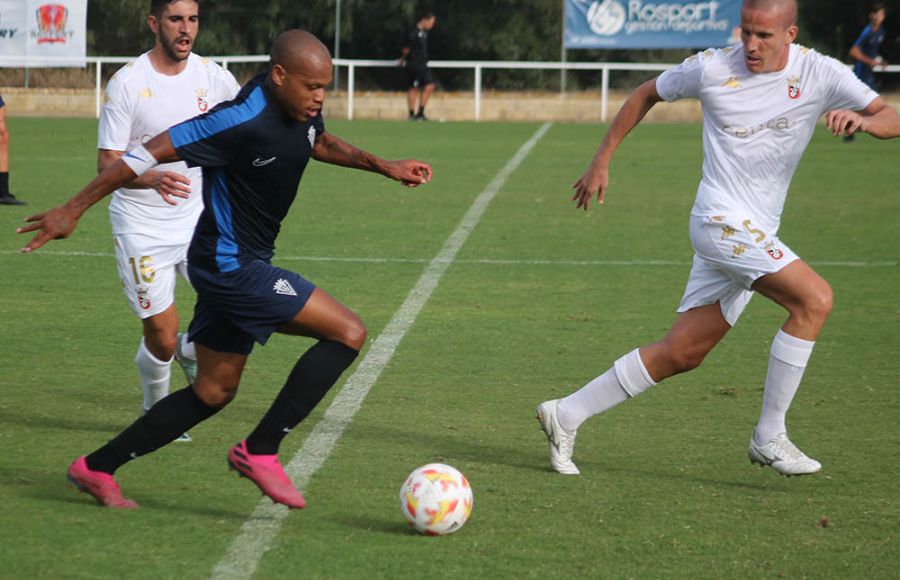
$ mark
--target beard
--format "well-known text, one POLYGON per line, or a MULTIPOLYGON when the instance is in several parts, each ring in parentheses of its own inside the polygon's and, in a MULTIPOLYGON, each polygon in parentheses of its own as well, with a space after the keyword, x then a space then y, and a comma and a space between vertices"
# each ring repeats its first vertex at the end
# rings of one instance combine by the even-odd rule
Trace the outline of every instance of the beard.
POLYGON ((162 38, 161 45, 166 56, 176 63, 187 59, 189 53, 183 55, 178 53, 175 48, 175 43, 185 37, 178 37, 170 41, 166 38, 162 38))

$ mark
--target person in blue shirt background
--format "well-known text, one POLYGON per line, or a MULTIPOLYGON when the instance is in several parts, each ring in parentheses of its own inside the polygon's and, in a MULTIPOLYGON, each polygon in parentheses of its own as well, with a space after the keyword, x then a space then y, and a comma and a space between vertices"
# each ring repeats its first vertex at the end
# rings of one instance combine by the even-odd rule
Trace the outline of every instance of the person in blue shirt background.
MULTIPOLYGON (((251 79, 234 100, 221 103, 208 113, 178 124, 121 157, 64 205, 25 219, 31 224, 18 229, 18 233, 38 232, 22 251, 28 254, 51 240, 69 237, 84 211, 111 192, 159 163, 180 160, 203 167, 204 206, 188 252, 189 274, 198 298, 188 335, 197 346, 198 372, 194 383, 163 398, 135 422, 102 447, 73 461, 68 470, 68 480, 103 506, 134 510, 138 503, 124 497, 112 474, 126 462, 161 448, 197 424, 214 415, 234 398, 248 357, 255 343, 264 344, 274 332, 311 337, 319 340, 299 358, 272 405, 252 433, 229 450, 228 465, 252 481, 272 500, 294 509, 305 507, 305 499, 291 482, 277 458, 281 440, 308 415, 358 355, 366 340, 366 328, 358 315, 300 275, 271 265, 277 234, 294 198, 309 159, 378 173, 412 188, 430 181, 432 173, 429 164, 413 159, 388 161, 357 148, 326 131, 322 111, 327 86, 332 82, 333 66, 329 51, 314 35, 302 30, 287 30, 274 40, 268 72, 251 79)), ((186 193, 160 193, 169 204, 186 193)))
MULTIPOLYGON (((883 24, 886 17, 886 9, 883 3, 875 3, 870 6, 868 17, 869 22, 851 48, 849 54, 854 63, 854 72, 856 76, 874 90, 877 90, 876 76, 874 72, 876 68, 886 68, 888 63, 879 53, 879 49, 885 38, 885 31, 883 24)), ((853 140, 853 135, 849 135, 843 139, 848 142, 853 140)))

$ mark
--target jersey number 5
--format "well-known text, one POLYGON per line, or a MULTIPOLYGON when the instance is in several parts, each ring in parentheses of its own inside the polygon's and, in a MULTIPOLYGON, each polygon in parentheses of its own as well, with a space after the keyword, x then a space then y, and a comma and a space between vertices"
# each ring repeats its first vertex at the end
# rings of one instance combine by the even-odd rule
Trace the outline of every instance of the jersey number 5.
POLYGON ((756 237, 755 238, 755 242, 758 244, 762 242, 766 238, 766 234, 761 230, 751 227, 751 220, 745 219, 742 224, 746 232, 756 237))

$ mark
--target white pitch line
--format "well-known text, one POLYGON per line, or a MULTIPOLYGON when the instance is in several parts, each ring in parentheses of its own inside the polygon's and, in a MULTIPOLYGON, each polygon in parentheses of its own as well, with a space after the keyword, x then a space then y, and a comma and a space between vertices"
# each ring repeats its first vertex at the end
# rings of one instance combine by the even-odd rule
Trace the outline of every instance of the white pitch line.
MULTIPOLYGON (((455 257, 497 193, 552 125, 545 122, 494 178, 475 200, 452 234, 447 239, 438 255, 432 260, 389 323, 370 347, 365 356, 299 450, 287 466, 286 471, 293 482, 302 489, 329 456, 370 390, 391 359, 397 347, 415 320, 455 257)), ((225 555, 216 566, 211 576, 215 579, 247 579, 253 576, 262 557, 271 546, 289 509, 264 497, 260 502, 225 555)))
MULTIPOLYGON (((692 264, 689 260, 597 260, 495 259, 455 259, 451 261, 456 264, 488 265, 537 266, 574 266, 597 267, 642 267, 669 266, 688 267, 692 264)), ((275 261, 294 261, 377 264, 422 264, 435 262, 441 258, 430 260, 424 258, 360 257, 297 256, 276 256, 275 261)), ((875 268, 890 268, 900 266, 899 261, 853 261, 823 260, 807 262, 814 267, 875 268)), ((46 251, 42 249, 36 254, 57 257, 91 257, 112 258, 116 255, 112 252, 60 251, 46 251)), ((0 255, 20 254, 18 250, 0 250, 0 255)))

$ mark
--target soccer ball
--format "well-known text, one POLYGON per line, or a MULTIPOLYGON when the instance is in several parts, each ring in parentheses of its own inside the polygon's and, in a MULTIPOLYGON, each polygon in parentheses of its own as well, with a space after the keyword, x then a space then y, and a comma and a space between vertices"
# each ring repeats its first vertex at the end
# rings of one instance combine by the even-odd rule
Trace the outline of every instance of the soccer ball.
POLYGON ((401 510, 408 523, 421 533, 428 535, 440 535, 452 533, 461 528, 470 516, 473 505, 473 493, 465 476, 456 469, 448 465, 437 463, 432 463, 418 468, 411 472, 400 489, 399 497, 401 510))

